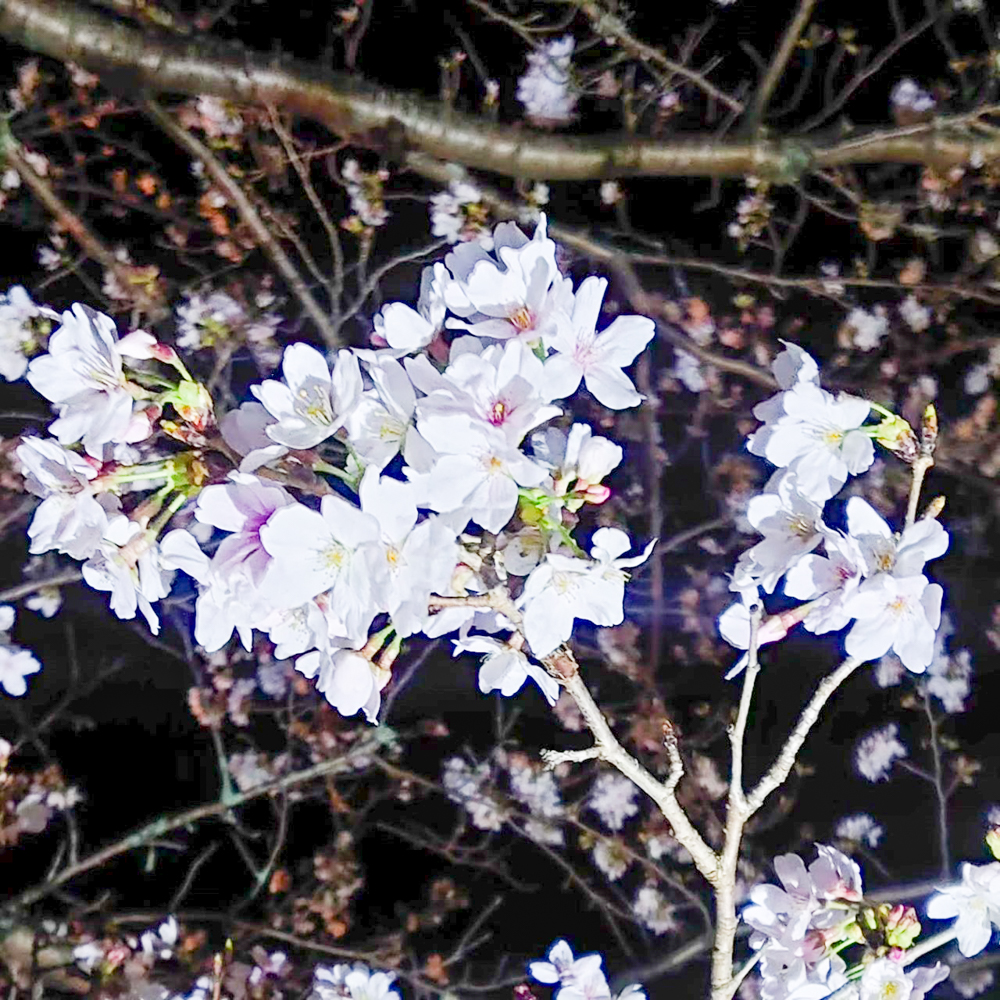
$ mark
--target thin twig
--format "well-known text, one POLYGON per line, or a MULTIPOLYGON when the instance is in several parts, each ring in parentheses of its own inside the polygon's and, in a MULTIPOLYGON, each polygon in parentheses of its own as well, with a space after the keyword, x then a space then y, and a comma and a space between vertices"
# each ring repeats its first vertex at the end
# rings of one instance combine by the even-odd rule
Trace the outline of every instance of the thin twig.
POLYGON ((265 224, 245 193, 209 148, 179 124, 154 100, 146 100, 143 106, 162 130, 193 157, 204 164, 206 172, 237 211, 316 327, 330 351, 343 345, 327 313, 322 309, 309 290, 298 270, 265 224))

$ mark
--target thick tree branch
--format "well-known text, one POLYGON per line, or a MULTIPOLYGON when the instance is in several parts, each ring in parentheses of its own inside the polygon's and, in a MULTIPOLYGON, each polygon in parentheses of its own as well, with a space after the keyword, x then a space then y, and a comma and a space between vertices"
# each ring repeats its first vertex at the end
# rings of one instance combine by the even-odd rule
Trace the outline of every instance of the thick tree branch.
POLYGON ((451 110, 434 101, 381 88, 353 76, 328 72, 310 64, 270 58, 205 39, 185 39, 138 29, 68 0, 0 0, 0 36, 40 53, 79 65, 149 93, 210 94, 239 103, 274 107, 318 121, 343 138, 397 152, 418 151, 446 160, 512 177, 554 180, 579 180, 639 176, 737 177, 752 174, 778 182, 794 182, 810 170, 860 163, 886 162, 926 164, 940 171, 969 162, 974 154, 984 161, 1000 158, 1000 136, 977 137, 967 128, 972 120, 995 111, 984 107, 971 115, 943 116, 923 125, 860 132, 844 141, 837 136, 753 141, 721 139, 711 134, 682 141, 663 141, 626 136, 578 137, 543 134, 451 110))

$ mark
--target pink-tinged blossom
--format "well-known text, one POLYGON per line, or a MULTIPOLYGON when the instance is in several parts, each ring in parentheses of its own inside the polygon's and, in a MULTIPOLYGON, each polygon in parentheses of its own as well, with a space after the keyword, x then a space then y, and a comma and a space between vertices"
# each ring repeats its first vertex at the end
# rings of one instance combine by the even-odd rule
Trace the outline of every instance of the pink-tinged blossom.
POLYGON ((552 40, 537 50, 528 54, 528 70, 519 78, 516 95, 519 102, 524 106, 527 117, 537 125, 550 127, 565 124, 572 120, 578 96, 570 80, 571 61, 575 43, 573 36, 567 34, 561 38, 552 40))
POLYGON ((764 426, 748 438, 747 449, 781 468, 788 467, 798 475, 799 491, 819 503, 829 499, 844 485, 849 474, 857 475, 869 468, 874 458, 874 448, 871 437, 861 428, 870 413, 870 405, 865 400, 842 393, 835 397, 811 381, 797 381, 792 388, 755 407, 755 416, 766 421, 764 426))
POLYGON ((908 757, 907 749, 898 738, 898 725, 891 723, 874 731, 860 741, 855 751, 855 763, 861 775, 871 782, 887 780, 894 761, 908 757))
POLYGON ((55 405, 59 417, 49 428, 63 445, 82 441, 89 455, 100 457, 104 444, 125 440, 131 420, 133 399, 123 372, 115 324, 110 318, 78 302, 62 315, 62 323, 49 340, 49 352, 34 359, 28 367, 27 378, 32 387, 55 405))
POLYGON ((837 532, 827 531, 824 537, 826 555, 809 554, 796 562, 786 575, 784 585, 784 594, 795 599, 812 602, 811 609, 803 620, 804 628, 816 634, 842 630, 852 619, 845 609, 847 600, 853 595, 861 581, 863 563, 860 549, 855 539, 837 532))
POLYGON ((575 295, 571 321, 546 342, 556 353, 546 361, 545 372, 550 399, 566 398, 576 391, 582 379, 590 393, 606 407, 617 410, 638 405, 642 398, 623 369, 630 365, 653 337, 656 327, 651 319, 633 315, 619 316, 600 334, 596 327, 607 283, 604 278, 588 277, 581 284, 575 295))
MULTIPOLYGON (((496 259, 482 251, 475 255, 468 249, 463 254, 472 263, 468 272, 455 280, 446 289, 446 300, 455 317, 445 321, 448 328, 465 329, 474 336, 503 340, 517 338, 532 343, 542 340, 546 343, 568 324, 572 298, 572 282, 562 277, 555 262, 555 243, 546 237, 546 219, 542 214, 532 239, 518 246, 497 244, 496 259)), ((458 257, 461 251, 455 250, 448 258, 458 257)))
POLYGON ((482 426, 466 423, 465 427, 431 416, 420 423, 420 432, 438 455, 429 472, 422 474, 407 473, 418 488, 418 504, 443 513, 460 512, 488 531, 498 533, 508 524, 517 506, 519 486, 536 487, 546 478, 546 471, 509 443, 502 432, 488 425, 482 426))
POLYGON ((220 421, 220 431, 225 442, 242 457, 239 467, 240 472, 249 473, 287 454, 288 448, 275 442, 268 436, 267 428, 278 422, 259 402, 249 401, 241 404, 237 409, 229 411, 220 421))
POLYGON ((551 705, 555 704, 559 691, 558 682, 541 668, 531 663, 525 654, 503 642, 486 636, 476 636, 454 640, 454 656, 466 652, 486 654, 481 663, 478 677, 480 690, 485 693, 497 690, 507 698, 517 693, 528 678, 535 682, 551 705))
POLYGON ((261 543, 260 530, 276 511, 295 503, 294 498, 279 485, 266 483, 255 476, 233 471, 227 483, 205 487, 198 496, 195 517, 200 522, 230 533, 220 544, 213 558, 213 567, 217 573, 227 577, 243 573, 254 587, 259 587, 272 559, 261 543))
POLYGON ((295 343, 285 349, 282 365, 283 381, 269 380, 250 389, 276 421, 265 429, 271 440, 293 449, 309 449, 327 439, 338 430, 347 414, 361 396, 362 386, 357 357, 349 350, 339 351, 332 373, 322 353, 307 344, 295 343))
POLYGON ((989 945, 994 925, 1000 927, 1000 862, 994 862, 984 865, 962 864, 962 882, 956 885, 939 888, 939 892, 927 902, 926 912, 929 917, 937 920, 956 919, 954 928, 960 952, 967 958, 978 954, 989 945))
POLYGON ((922 673, 931 662, 934 654, 935 631, 940 623, 943 590, 938 584, 930 584, 923 575, 899 578, 887 573, 881 573, 863 582, 845 604, 844 612, 857 620, 845 640, 845 649, 848 655, 864 661, 876 660, 891 649, 911 672, 922 673))
POLYGON ((542 362, 520 341, 512 341, 502 345, 492 345, 479 353, 469 350, 453 358, 442 377, 427 379, 427 363, 407 365, 419 388, 428 394, 417 403, 418 425, 422 431, 430 421, 445 429, 448 422, 464 427, 472 420, 500 430, 511 445, 519 445, 528 431, 561 414, 561 408, 549 403, 543 394, 545 379, 542 362))
POLYGON ((197 582, 199 593, 196 601, 194 636, 197 643, 208 653, 223 648, 236 630, 245 649, 250 650, 252 646, 252 635, 254 627, 264 628, 265 617, 271 609, 269 605, 261 601, 258 591, 246 573, 239 569, 220 572, 215 558, 210 560, 191 533, 183 529, 175 529, 163 537, 159 545, 161 566, 170 569, 180 569, 197 582))
POLYGON ((101 543, 82 568, 83 578, 88 585, 97 590, 110 592, 110 607, 120 619, 134 619, 137 610, 142 613, 155 636, 159 630, 159 620, 151 604, 167 595, 169 588, 159 562, 159 555, 156 543, 145 537, 145 532, 139 524, 120 514, 111 518, 101 543))
POLYGON ((16 454, 24 475, 27 489, 44 500, 36 510, 28 530, 31 541, 30 550, 34 555, 54 549, 79 560, 88 559, 99 544, 107 528, 109 514, 116 514, 121 506, 118 499, 109 493, 96 498, 91 494, 89 484, 98 475, 96 466, 52 440, 27 436, 17 448, 16 454))
POLYGON ((557 493, 575 483, 575 490, 598 484, 622 462, 623 452, 620 446, 606 438, 594 435, 589 425, 574 423, 568 433, 559 427, 551 427, 533 433, 530 439, 534 458, 550 468, 557 493))

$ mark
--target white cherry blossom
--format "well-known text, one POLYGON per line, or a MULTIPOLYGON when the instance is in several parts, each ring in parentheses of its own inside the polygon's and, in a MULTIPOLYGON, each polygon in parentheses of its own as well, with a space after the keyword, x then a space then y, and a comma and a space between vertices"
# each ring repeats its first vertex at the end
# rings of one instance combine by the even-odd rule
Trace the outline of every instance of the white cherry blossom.
POLYGON ((41 670, 41 664, 30 651, 12 644, 1 644, 0 649, 0 685, 7 694, 13 697, 21 697, 27 692, 27 685, 25 678, 36 673, 41 670))
POLYGON ((428 473, 419 474, 410 469, 407 473, 418 488, 418 504, 443 513, 460 512, 487 530, 496 533, 503 529, 514 514, 518 499, 518 486, 537 487, 546 477, 546 471, 509 443, 503 432, 489 425, 479 426, 467 423, 464 427, 430 414, 420 425, 420 432, 439 454, 428 473))
POLYGON ((653 337, 656 327, 651 319, 633 315, 619 316, 600 334, 596 327, 607 283, 605 278, 587 277, 575 294, 571 322, 562 326, 547 342, 556 353, 546 361, 545 372, 549 397, 554 400, 568 397, 576 391, 582 379, 592 395, 608 408, 618 410, 638 405, 642 398, 623 369, 630 365, 653 337))
POLYGON ((503 642, 486 636, 472 636, 464 639, 454 640, 454 655, 469 652, 486 654, 481 664, 478 677, 480 689, 484 694, 497 689, 504 697, 510 697, 521 689, 527 679, 535 681, 551 706, 557 700, 559 692, 558 682, 541 668, 531 663, 525 654, 503 642))
POLYGON ((395 351, 410 354, 428 345, 442 330, 446 313, 444 290, 451 278, 444 264, 437 263, 423 269, 418 302, 415 309, 404 302, 389 303, 375 316, 373 322, 375 333, 395 351))
POLYGON ((252 392, 277 422, 266 427, 266 434, 274 441, 293 449, 310 449, 333 435, 341 425, 347 412, 355 405, 363 389, 357 357, 349 350, 339 351, 332 373, 322 353, 307 344, 295 343, 285 349, 282 366, 284 381, 268 380, 252 387, 252 392))
POLYGON ((942 920, 957 918, 954 927, 960 952, 966 957, 977 955, 989 944, 995 926, 1000 926, 1000 862, 994 862, 984 865, 963 864, 961 884, 940 888, 938 893, 929 900, 926 907, 926 914, 933 919, 942 920))
POLYGON ((367 637, 367 630, 377 611, 371 592, 371 579, 366 560, 357 556, 357 550, 365 543, 376 543, 380 536, 378 521, 339 496, 327 495, 322 498, 320 512, 298 503, 278 509, 260 529, 260 542, 273 559, 261 587, 262 597, 278 608, 295 608, 328 591, 330 607, 340 621, 343 637, 361 642, 367 637))
POLYGON ((82 441, 89 455, 100 457, 105 443, 125 441, 131 420, 133 398, 129 391, 123 369, 115 324, 111 318, 77 302, 71 310, 63 313, 61 326, 51 335, 48 352, 34 359, 28 366, 27 379, 36 391, 54 403, 59 417, 49 428, 63 445, 82 441))
POLYGON ((101 543, 82 568, 83 578, 93 589, 110 592, 110 608, 121 619, 135 618, 137 609, 142 613, 154 635, 159 632, 159 620, 151 604, 168 595, 169 587, 160 563, 156 543, 149 541, 140 525, 120 514, 110 519, 101 543))
POLYGON ((829 499, 843 486, 849 474, 857 475, 866 470, 874 459, 874 446, 871 438, 861 427, 872 409, 866 400, 841 393, 837 398, 810 381, 798 381, 788 390, 755 408, 755 415, 766 420, 765 426, 749 437, 747 446, 751 453, 763 456, 780 468, 788 467, 798 475, 799 491, 819 503, 829 499))
POLYGON ((109 514, 116 514, 121 506, 119 500, 111 494, 91 495, 89 484, 97 475, 97 466, 52 440, 27 436, 17 448, 16 454, 25 476, 25 485, 31 493, 44 498, 34 514, 27 533, 31 541, 30 550, 34 555, 54 549, 80 560, 88 559, 99 544, 107 528, 109 514))
POLYGON ((940 622, 943 591, 939 585, 931 583, 922 575, 900 578, 884 572, 864 581, 844 604, 844 613, 857 620, 845 640, 846 653, 863 661, 876 660, 892 648, 909 671, 921 674, 931 662, 934 654, 935 632, 940 622))

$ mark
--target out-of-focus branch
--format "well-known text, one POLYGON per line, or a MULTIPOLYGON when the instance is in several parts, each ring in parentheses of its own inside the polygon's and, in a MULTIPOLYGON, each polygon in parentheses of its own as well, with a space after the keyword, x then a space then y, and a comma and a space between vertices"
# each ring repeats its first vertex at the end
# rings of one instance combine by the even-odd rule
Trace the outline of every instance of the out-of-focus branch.
POLYGON ((163 816, 73 864, 62 869, 43 882, 26 890, 4 904, 4 910, 14 911, 29 905, 51 894, 62 885, 128 851, 142 847, 172 831, 185 827, 204 819, 225 814, 248 801, 296 786, 326 775, 334 774, 349 768, 353 759, 363 758, 371 754, 373 742, 369 739, 359 741, 350 751, 338 757, 323 761, 311 767, 296 771, 248 790, 168 816, 163 816))
POLYGON ((771 97, 779 82, 816 5, 816 0, 800 0, 798 8, 787 26, 777 50, 764 77, 761 81, 750 107, 749 118, 752 127, 756 128, 761 122, 771 97))
POLYGON ((47 180, 35 171, 25 156, 20 145, 13 136, 7 124, 3 123, 0 129, 0 161, 14 169, 28 189, 52 215, 61 229, 68 233, 86 253, 114 275, 121 287, 132 292, 134 305, 154 320, 161 319, 166 312, 163 301, 151 293, 146 285, 135 281, 135 270, 118 259, 104 243, 62 199, 47 180))
POLYGON ((154 101, 148 99, 143 106, 160 128, 175 142, 203 164, 206 172, 246 223, 263 250, 289 287, 306 313, 315 324, 328 348, 332 350, 344 346, 329 316, 316 301, 298 270, 264 222, 246 194, 224 166, 205 145, 187 130, 176 123, 170 115, 154 101))
POLYGON ((979 157, 984 161, 1000 158, 1000 135, 975 136, 969 128, 970 119, 991 113, 984 107, 972 115, 942 116, 928 123, 910 127, 875 129, 844 140, 834 131, 827 137, 763 140, 720 139, 716 134, 671 141, 625 136, 578 137, 548 135, 448 109, 438 102, 381 88, 356 77, 329 72, 309 63, 276 60, 206 39, 184 39, 140 30, 68 0, 0 0, 0 36, 37 52, 78 63, 93 72, 110 74, 150 93, 210 94, 239 103, 274 107, 318 121, 345 139, 378 147, 398 156, 412 150, 506 176, 552 180, 578 180, 636 176, 734 177, 751 174, 780 183, 792 183, 811 170, 857 163, 912 163, 928 165, 941 172, 979 157))

